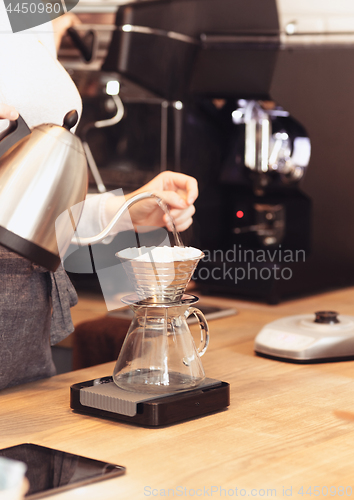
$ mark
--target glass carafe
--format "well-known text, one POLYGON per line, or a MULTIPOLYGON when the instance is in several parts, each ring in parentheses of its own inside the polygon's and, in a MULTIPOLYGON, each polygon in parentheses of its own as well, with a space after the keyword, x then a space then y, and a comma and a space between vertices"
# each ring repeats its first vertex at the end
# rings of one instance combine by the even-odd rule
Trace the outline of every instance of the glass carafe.
POLYGON ((197 297, 190 295, 184 295, 180 301, 168 303, 155 303, 137 302, 137 297, 133 295, 121 299, 124 303, 128 304, 134 312, 134 317, 128 331, 113 373, 113 379, 117 386, 125 390, 150 394, 164 394, 194 388, 204 380, 205 374, 200 358, 206 351, 209 340, 208 326, 202 311, 192 306, 198 301, 197 297), (201 334, 200 344, 197 349, 187 323, 187 318, 194 313, 198 320, 201 334))

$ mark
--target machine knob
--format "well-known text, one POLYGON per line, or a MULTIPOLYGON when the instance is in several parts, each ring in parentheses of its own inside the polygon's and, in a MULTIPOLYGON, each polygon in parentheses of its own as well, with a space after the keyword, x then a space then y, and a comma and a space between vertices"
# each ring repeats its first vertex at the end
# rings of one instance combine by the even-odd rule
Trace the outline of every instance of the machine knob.
POLYGON ((315 323, 326 324, 335 324, 340 322, 337 317, 338 313, 334 311, 318 311, 320 312, 315 312, 315 323))
POLYGON ((76 110, 71 110, 65 115, 63 123, 63 127, 68 130, 69 130, 75 126, 77 124, 78 120, 78 114, 76 110))

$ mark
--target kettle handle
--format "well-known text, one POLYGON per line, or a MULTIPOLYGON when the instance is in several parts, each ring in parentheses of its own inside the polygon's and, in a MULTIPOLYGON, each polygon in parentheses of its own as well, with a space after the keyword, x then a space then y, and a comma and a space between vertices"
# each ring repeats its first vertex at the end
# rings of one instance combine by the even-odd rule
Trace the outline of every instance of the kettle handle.
POLYGON ((0 135, 0 158, 4 154, 15 144, 20 140, 25 137, 31 133, 30 129, 24 120, 20 115, 16 121, 10 121, 8 128, 3 131, 0 135))

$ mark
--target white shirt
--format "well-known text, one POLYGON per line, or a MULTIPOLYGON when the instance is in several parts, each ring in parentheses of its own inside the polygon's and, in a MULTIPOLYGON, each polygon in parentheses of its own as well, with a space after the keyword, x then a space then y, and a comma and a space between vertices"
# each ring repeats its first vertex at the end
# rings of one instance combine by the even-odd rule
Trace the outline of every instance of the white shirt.
MULTIPOLYGON (((55 48, 52 23, 48 23, 17 33, 12 33, 11 27, 3 0, 0 0, 0 102, 14 106, 24 119, 30 128, 43 123, 51 123, 62 125, 65 114, 75 108, 81 116, 82 109, 81 98, 74 83, 67 72, 58 61, 55 48)), ((7 127, 7 121, 0 120, 0 131, 7 127)))

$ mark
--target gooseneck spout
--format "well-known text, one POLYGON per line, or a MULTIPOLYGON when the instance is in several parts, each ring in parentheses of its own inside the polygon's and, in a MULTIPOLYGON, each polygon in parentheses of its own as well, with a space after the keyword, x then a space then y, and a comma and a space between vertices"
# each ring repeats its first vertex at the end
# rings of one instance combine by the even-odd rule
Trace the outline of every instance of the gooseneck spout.
POLYGON ((119 209, 106 227, 98 234, 92 237, 80 237, 76 232, 72 238, 71 243, 81 246, 94 244, 100 242, 110 235, 110 233, 116 224, 126 211, 130 209, 135 203, 148 198, 154 198, 161 209, 168 215, 176 239, 176 243, 179 247, 183 245, 176 229, 174 221, 170 214, 167 204, 158 196, 150 192, 144 192, 136 195, 127 200, 119 209))

